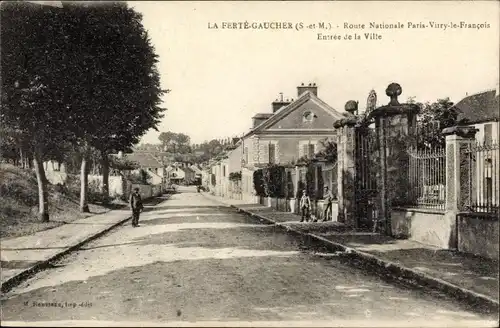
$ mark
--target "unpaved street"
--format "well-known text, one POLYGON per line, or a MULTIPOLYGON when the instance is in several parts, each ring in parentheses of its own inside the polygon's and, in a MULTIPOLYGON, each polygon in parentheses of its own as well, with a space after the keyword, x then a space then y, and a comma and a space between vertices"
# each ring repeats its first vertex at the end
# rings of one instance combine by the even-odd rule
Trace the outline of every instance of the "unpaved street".
POLYGON ((308 326, 315 322, 352 323, 369 325, 434 324, 439 327, 451 321, 463 326, 487 323, 494 318, 475 313, 456 304, 415 290, 404 289, 339 261, 335 257, 316 254, 304 249, 295 238, 238 213, 232 209, 223 207, 199 194, 192 188, 186 188, 164 202, 149 208, 141 215, 140 227, 134 228, 128 223, 97 240, 11 291, 2 301, 2 321, 22 321, 95 320, 96 324, 104 322, 122 323, 127 322, 167 323, 185 321, 254 321, 264 322, 279 321, 286 325, 293 322, 308 326))

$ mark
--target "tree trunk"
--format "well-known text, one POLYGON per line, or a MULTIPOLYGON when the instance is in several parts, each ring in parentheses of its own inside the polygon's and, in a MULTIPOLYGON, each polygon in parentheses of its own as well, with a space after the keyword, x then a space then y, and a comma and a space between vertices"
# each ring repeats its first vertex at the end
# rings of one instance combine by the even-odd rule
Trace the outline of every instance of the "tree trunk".
POLYGON ((20 155, 20 164, 23 169, 25 169, 25 163, 23 153, 22 148, 19 149, 20 155))
POLYGON ((47 180, 46 178, 42 160, 39 151, 36 151, 34 157, 34 163, 37 180, 38 187, 39 209, 39 219, 43 222, 48 222, 49 220, 48 201, 47 180))
POLYGON ((103 180, 103 187, 102 191, 103 195, 103 201, 104 203, 108 203, 109 197, 109 163, 108 154, 105 152, 101 152, 102 161, 101 164, 103 180))
POLYGON ((88 201, 87 197, 88 193, 88 171, 87 166, 88 162, 85 154, 82 158, 80 176, 81 183, 80 200, 80 208, 81 212, 85 213, 89 213, 88 201))

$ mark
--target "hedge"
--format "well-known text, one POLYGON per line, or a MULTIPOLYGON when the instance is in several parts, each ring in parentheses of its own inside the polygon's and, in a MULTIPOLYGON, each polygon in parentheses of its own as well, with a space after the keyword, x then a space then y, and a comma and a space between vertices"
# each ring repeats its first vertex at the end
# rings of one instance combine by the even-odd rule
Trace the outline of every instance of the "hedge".
POLYGON ((261 196, 265 197, 266 196, 264 187, 263 178, 263 170, 261 169, 257 169, 253 174, 253 182, 255 191, 258 196, 261 196))

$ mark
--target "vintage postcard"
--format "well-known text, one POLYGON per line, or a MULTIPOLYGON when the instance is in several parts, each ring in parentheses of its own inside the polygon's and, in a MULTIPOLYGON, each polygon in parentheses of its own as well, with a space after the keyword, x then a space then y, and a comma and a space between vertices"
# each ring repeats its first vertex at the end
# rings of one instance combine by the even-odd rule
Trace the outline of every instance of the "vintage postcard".
POLYGON ((499 97, 500 2, 492 1, 5 1, 0 4, 1 76, 0 152, 1 326, 37 326, 304 327, 497 327, 499 323, 499 206, 500 202, 499 97))

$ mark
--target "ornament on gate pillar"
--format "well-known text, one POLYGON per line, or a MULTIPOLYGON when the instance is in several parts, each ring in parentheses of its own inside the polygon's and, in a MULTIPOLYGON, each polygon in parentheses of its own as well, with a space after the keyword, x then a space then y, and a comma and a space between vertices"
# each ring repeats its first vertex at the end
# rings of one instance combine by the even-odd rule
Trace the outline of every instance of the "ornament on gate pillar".
POLYGON ((346 102, 345 107, 345 111, 353 115, 357 112, 358 108, 358 102, 353 100, 349 100, 351 101, 346 102))
POLYGON ((392 83, 387 87, 386 91, 386 95, 390 97, 390 101, 389 105, 391 106, 395 106, 400 105, 398 99, 396 98, 402 94, 402 90, 401 86, 397 83, 392 83))
POLYGON ((375 90, 372 89, 369 93, 367 100, 366 111, 366 113, 370 113, 372 111, 376 108, 377 99, 377 95, 375 91, 375 90))
POLYGON ((346 113, 342 113, 344 117, 335 121, 333 125, 335 128, 339 128, 347 126, 351 127, 355 126, 358 120, 358 115, 357 117, 356 113, 358 109, 358 102, 353 100, 349 100, 351 101, 347 101, 344 108, 345 108, 346 113))

